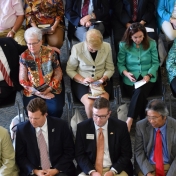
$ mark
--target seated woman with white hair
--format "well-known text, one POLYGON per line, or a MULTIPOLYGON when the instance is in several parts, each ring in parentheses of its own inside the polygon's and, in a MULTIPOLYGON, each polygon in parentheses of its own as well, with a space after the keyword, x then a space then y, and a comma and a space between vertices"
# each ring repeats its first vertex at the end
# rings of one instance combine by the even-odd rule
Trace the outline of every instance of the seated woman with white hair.
POLYGON ((28 48, 28 49, 21 54, 20 61, 20 65, 19 78, 20 84, 24 87, 23 94, 24 94, 23 99, 25 109, 30 100, 36 97, 40 97, 45 100, 48 108, 48 115, 61 118, 63 111, 63 107, 65 103, 65 90, 63 89, 64 85, 61 84, 63 74, 60 65, 58 58, 59 56, 50 48, 42 45, 42 33, 40 29, 36 27, 31 27, 25 31, 24 35, 28 48))
POLYGON ((104 84, 107 84, 104 88, 106 92, 101 95, 103 97, 107 99, 109 99, 109 94, 111 91, 113 86, 111 81, 109 81, 112 76, 114 72, 114 66, 112 58, 112 53, 111 48, 109 43, 103 42, 103 38, 101 32, 95 29, 90 29, 86 34, 86 40, 73 46, 72 49, 70 57, 67 63, 66 71, 68 75, 72 79, 72 89, 77 98, 84 104, 86 113, 88 118, 92 118, 92 106, 93 108, 94 99, 92 99, 88 97, 89 89, 89 84, 93 82, 98 80, 104 84))

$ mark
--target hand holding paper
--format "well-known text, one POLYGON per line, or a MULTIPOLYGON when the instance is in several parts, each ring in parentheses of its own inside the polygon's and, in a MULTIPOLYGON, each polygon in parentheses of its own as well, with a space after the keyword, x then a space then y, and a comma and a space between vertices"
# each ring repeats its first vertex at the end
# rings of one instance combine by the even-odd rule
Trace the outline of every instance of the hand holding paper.
POLYGON ((154 32, 154 29, 153 28, 145 27, 147 32, 154 32))
POLYGON ((134 83, 135 89, 136 89, 144 85, 145 83, 146 85, 146 81, 144 81, 143 79, 134 83))

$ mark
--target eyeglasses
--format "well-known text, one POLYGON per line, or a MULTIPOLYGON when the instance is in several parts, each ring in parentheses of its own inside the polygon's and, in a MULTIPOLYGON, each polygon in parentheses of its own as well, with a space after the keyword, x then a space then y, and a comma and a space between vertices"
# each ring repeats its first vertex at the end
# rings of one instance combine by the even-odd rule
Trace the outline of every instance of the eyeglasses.
POLYGON ((37 45, 40 41, 39 39, 38 42, 31 43, 27 43, 27 45, 32 46, 33 46, 37 45))
POLYGON ((146 117, 149 121, 154 120, 152 121, 157 121, 158 119, 161 115, 160 116, 156 117, 158 116, 146 116, 146 117))
POLYGON ((93 117, 97 119, 97 118, 104 119, 109 115, 109 111, 108 114, 99 116, 99 115, 93 113, 93 117))

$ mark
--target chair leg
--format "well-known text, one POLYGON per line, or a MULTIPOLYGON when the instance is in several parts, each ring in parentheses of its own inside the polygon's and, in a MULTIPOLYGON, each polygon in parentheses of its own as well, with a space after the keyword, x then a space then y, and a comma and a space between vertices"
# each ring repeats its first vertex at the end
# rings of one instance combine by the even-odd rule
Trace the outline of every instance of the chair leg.
POLYGON ((69 110, 68 104, 65 102, 65 104, 67 112, 67 119, 69 127, 70 127, 71 123, 70 125, 71 121, 69 110))
POLYGON ((67 37, 65 37, 66 46, 66 50, 67 56, 66 54, 67 57, 67 61, 69 58, 71 49, 71 45, 67 37))
POLYGON ((17 111, 20 122, 21 122, 20 111, 20 106, 18 101, 16 99, 15 104, 16 102, 17 111))

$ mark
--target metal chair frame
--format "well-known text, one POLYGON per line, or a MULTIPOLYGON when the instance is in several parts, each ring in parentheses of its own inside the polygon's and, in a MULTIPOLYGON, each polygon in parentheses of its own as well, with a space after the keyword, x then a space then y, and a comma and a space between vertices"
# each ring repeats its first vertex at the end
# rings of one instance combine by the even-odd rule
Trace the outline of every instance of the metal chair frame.
POLYGON ((176 97, 173 96, 173 93, 170 93, 169 98, 169 111, 171 118, 172 116, 172 99, 176 99, 176 97))
MULTIPOLYGON (((16 105, 17 110, 17 114, 19 118, 20 122, 22 122, 22 117, 25 122, 25 118, 24 107, 22 112, 22 116, 21 118, 20 109, 20 105, 18 101, 16 99, 17 91, 15 97, 13 101, 7 101, 2 105, 0 105, 0 108, 6 108, 11 107, 15 105, 16 105)), ((20 92, 19 92, 21 97, 22 97, 22 93, 20 92)))

